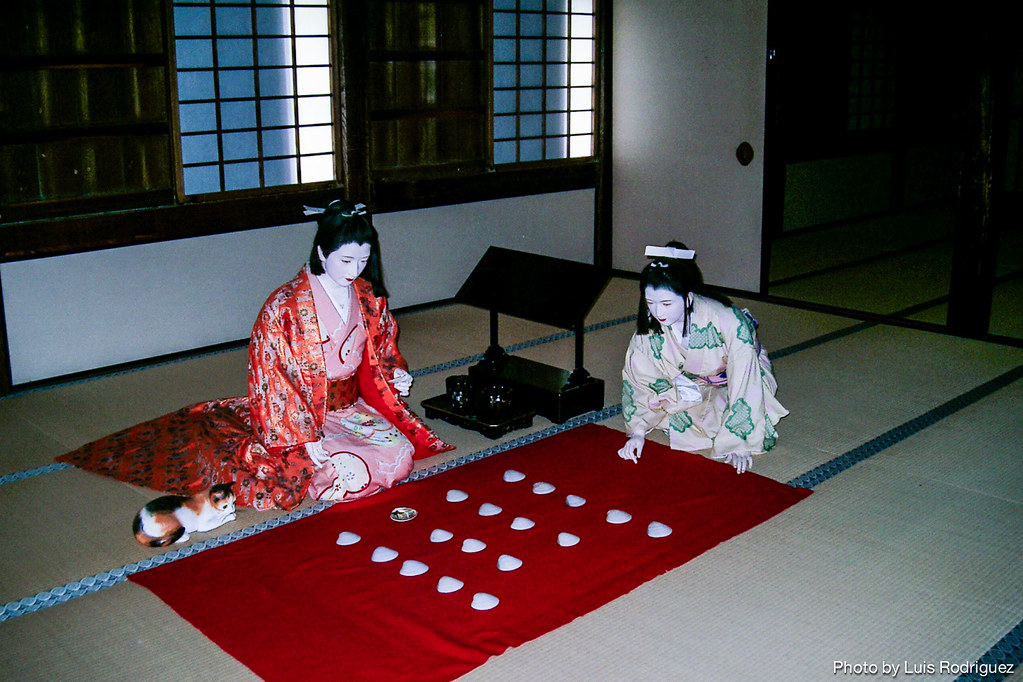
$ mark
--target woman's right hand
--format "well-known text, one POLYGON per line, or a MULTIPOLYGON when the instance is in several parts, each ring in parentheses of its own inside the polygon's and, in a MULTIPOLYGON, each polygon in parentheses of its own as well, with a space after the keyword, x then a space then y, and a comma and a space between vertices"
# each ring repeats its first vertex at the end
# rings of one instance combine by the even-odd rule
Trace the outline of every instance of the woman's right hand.
POLYGON ((622 458, 637 463, 641 455, 645 440, 645 435, 641 433, 630 435, 626 443, 617 453, 622 458))
POLYGON ((312 441, 304 444, 307 454, 316 469, 330 461, 329 453, 326 452, 320 441, 312 441))

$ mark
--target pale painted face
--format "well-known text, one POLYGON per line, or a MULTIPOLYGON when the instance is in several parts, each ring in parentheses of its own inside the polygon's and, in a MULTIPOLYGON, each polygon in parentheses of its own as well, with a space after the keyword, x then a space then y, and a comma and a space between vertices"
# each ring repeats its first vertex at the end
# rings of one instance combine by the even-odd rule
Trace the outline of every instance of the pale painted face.
POLYGON ((342 245, 325 258, 321 248, 317 246, 317 251, 323 265, 324 270, 331 280, 341 286, 348 287, 361 273, 367 265, 372 247, 368 244, 358 244, 353 242, 342 245))
POLYGON ((664 327, 672 326, 682 320, 685 312, 686 298, 670 290, 662 288, 655 289, 648 286, 645 290, 645 300, 651 315, 664 327))

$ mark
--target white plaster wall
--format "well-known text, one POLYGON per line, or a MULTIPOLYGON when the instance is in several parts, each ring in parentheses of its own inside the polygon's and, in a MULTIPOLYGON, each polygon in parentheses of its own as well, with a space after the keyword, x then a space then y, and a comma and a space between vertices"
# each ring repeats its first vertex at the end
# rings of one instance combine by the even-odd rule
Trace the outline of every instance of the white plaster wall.
POLYGON ((644 266, 643 246, 680 238, 698 253, 698 260, 707 282, 752 291, 759 290, 762 223, 764 108, 766 63, 766 0, 646 0, 614 3, 613 82, 614 267, 635 272, 644 266), (742 141, 750 142, 755 154, 752 164, 742 167, 734 154, 742 141))
POLYGON ((454 295, 488 247, 492 245, 589 263, 593 263, 594 190, 583 190, 386 214, 374 217, 374 223, 380 234, 386 280, 393 308, 449 298, 454 295))
MULTIPOLYGON (((296 273, 308 257, 315 224, 308 223, 4 264, 0 266, 13 384, 19 384, 247 338, 258 310, 271 291, 296 273)), ((587 190, 380 215, 373 218, 381 237, 385 273, 393 308, 451 298, 489 244, 592 262, 594 192, 587 190)))
POLYGON ((269 292, 296 272, 308 254, 313 232, 309 225, 280 227, 11 263, 0 265, 13 384, 22 383, 246 338, 259 309, 269 292))

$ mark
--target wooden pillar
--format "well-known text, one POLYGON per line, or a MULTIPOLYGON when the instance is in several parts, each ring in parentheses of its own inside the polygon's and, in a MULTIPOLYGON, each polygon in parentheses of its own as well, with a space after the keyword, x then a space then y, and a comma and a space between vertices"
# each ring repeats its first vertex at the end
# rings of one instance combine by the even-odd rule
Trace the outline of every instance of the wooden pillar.
POLYGON ((2 285, 0 285, 0 396, 10 393, 12 386, 12 370, 9 356, 3 300, 2 285))
POLYGON ((598 95, 601 99, 597 106, 595 149, 598 161, 598 174, 595 194, 593 263, 600 267, 611 268, 613 260, 613 153, 612 104, 612 28, 613 0, 605 0, 597 4, 598 40, 597 65, 598 95))
POLYGON ((774 242, 783 232, 786 165, 781 114, 781 106, 784 93, 783 80, 784 76, 782 56, 779 51, 783 49, 782 32, 786 18, 775 2, 768 2, 766 73, 765 126, 763 157, 763 201, 760 251, 761 259, 759 294, 769 293, 771 251, 774 242))
POLYGON ((997 50, 989 48, 992 38, 985 29, 975 32, 977 44, 972 46, 967 43, 961 46, 962 60, 960 64, 962 147, 958 202, 953 240, 954 245, 947 322, 950 331, 964 336, 979 337, 987 333, 990 319, 997 249, 997 211, 1002 193, 999 183, 1003 182, 1005 144, 999 123, 1002 118, 1000 107, 1004 106, 1002 66, 997 59, 997 50))

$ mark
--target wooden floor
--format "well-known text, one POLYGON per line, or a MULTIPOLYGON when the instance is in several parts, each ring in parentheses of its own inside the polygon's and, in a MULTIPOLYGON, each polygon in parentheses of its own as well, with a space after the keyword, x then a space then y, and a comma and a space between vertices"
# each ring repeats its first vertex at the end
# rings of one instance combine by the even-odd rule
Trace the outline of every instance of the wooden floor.
MULTIPOLYGON (((761 338, 774 359, 781 401, 792 413, 780 423, 778 448, 755 461, 754 473, 813 488, 815 494, 776 517, 554 632, 495 657, 464 680, 882 680, 881 664, 911 665, 916 680, 983 679, 975 662, 1019 664, 1023 617, 1023 349, 814 312, 791 306, 739 300, 759 317, 761 338)), ((50 466, 55 456, 108 433, 201 400, 245 394, 246 352, 238 350, 22 393, 0 399, 0 677, 12 680, 247 680, 255 677, 146 591, 123 577, 166 551, 137 546, 128 529, 134 512, 156 494, 74 469, 50 466)), ((401 347, 416 377, 411 404, 443 392, 445 377, 459 373, 488 343, 487 313, 457 304, 400 315, 401 347)), ((592 374, 606 380, 606 424, 620 430, 620 371, 638 295, 635 281, 613 279, 587 319, 586 364, 592 374)), ((522 356, 565 367, 573 365, 574 340, 549 327, 510 319, 501 321, 502 344, 522 356)), ((432 424, 458 450, 420 463, 418 471, 492 447, 496 441, 442 422, 432 424)), ((275 515, 243 510, 221 535, 263 522, 275 515)), ((550 429, 552 424, 539 417, 530 431, 550 429)), ((517 431, 496 442, 514 441, 527 432, 517 431)), ((288 625, 279 624, 283 644, 287 642, 288 625)))

